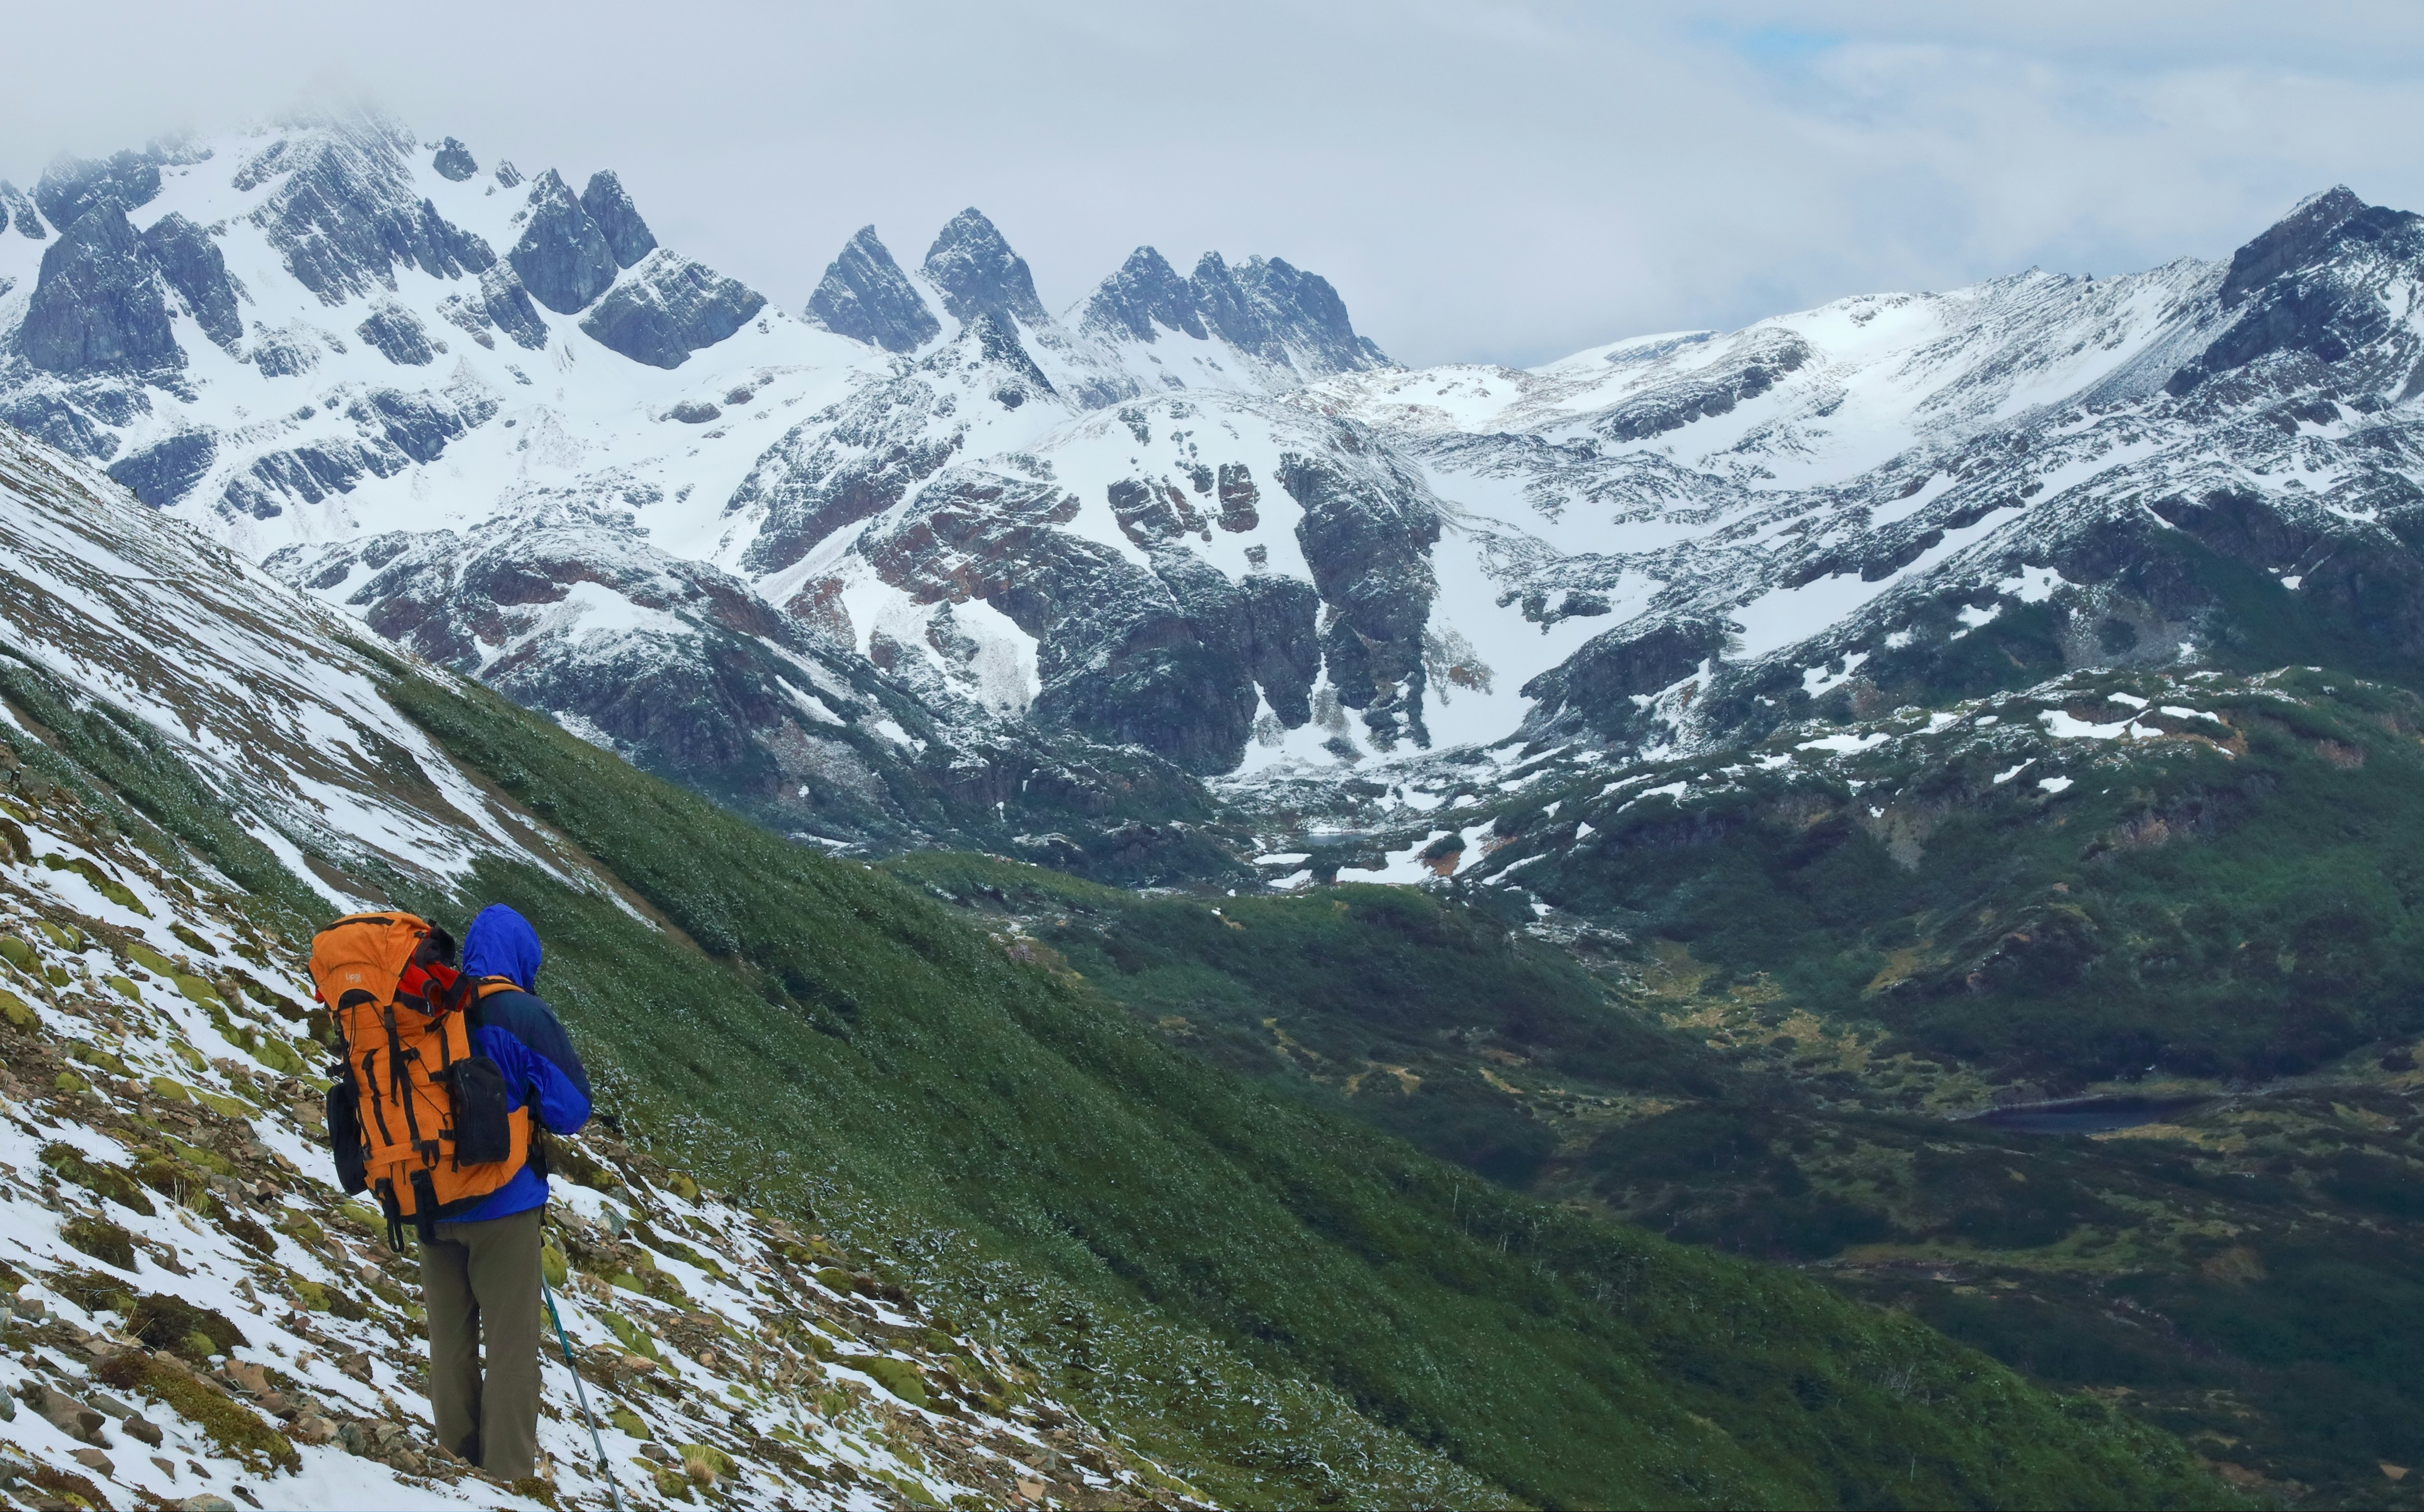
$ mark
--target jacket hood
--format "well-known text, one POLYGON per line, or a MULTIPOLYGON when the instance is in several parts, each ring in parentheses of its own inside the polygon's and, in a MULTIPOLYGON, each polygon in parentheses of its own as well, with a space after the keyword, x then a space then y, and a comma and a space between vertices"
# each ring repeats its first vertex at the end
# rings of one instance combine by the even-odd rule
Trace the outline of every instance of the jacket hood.
POLYGON ((541 945, 531 924, 508 905, 491 904, 482 910, 466 931, 462 948, 462 970, 471 977, 503 977, 527 992, 535 993, 535 980, 542 958, 541 945))

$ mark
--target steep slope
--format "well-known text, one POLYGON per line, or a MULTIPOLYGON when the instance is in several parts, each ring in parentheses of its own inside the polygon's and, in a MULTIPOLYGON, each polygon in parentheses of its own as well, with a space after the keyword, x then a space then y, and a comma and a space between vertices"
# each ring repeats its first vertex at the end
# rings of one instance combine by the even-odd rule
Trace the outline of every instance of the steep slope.
MULTIPOLYGON (((203 1072, 175 1047, 212 1033, 287 1076, 308 1072, 290 1024, 237 1008, 203 972, 181 982, 168 939, 197 965, 249 949, 263 995, 293 995, 295 945, 313 914, 370 897, 453 917, 490 897, 521 906, 551 942, 548 988, 594 1058, 609 1112, 667 1157, 741 1196, 722 1206, 643 1160, 568 1202, 565 1253, 656 1298, 661 1308, 577 1289, 584 1339, 645 1355, 647 1329, 734 1366, 598 1367, 648 1430, 699 1437, 700 1476, 730 1460, 738 1496, 773 1497, 777 1480, 889 1504, 878 1474, 926 1478, 917 1494, 1034 1495, 973 1433, 1045 1466, 1054 1501, 1100 1504, 1165 1495, 1140 1450, 1216 1498, 1251 1502, 1826 1503, 2182 1502, 2211 1495, 2179 1452, 2084 1402, 2053 1400, 1913 1325, 1838 1300, 1807 1281, 1523 1202, 1339 1122, 1267 1100, 1162 1049, 1111 1005, 860 865, 824 860, 664 785, 490 694, 345 644, 343 621, 241 565, 212 564, 188 534, 59 457, 8 442, 7 698, 21 829, 5 873, 11 907, 61 931, 23 962, 27 1064, 84 1042, 124 1065, 257 1107, 261 1073, 203 1072), (887 1255, 923 1311, 851 1312, 832 1276, 795 1299, 786 1338, 846 1328, 819 1395, 801 1350, 751 1355, 744 1412, 701 1398, 740 1373, 739 1322, 785 1324, 752 1266, 810 1216, 833 1243, 887 1255), (135 989, 104 1020, 68 956, 135 989), (1030 1372, 1066 1406, 1011 1409, 1013 1372, 1030 1372), (628 1201, 647 1218, 628 1246, 595 1230, 628 1201), (1047 1439, 1068 1415, 1114 1427, 1135 1451, 1084 1434, 1047 1439), (244 677, 267 686, 292 724, 256 722, 244 677), (113 629, 116 613, 148 603, 148 645, 113 629), (938 1397, 951 1379, 1002 1406, 938 1397), (868 1383, 927 1407, 878 1405, 868 1383)), ((283 1318, 247 1310, 236 1360, 296 1408, 362 1413, 371 1399, 315 1368, 333 1353, 283 1318)), ((60 1165, 104 1191, 167 1109, 109 1077, 60 1165)), ((11 1206, 23 1254, 81 1341, 117 1300, 64 1268, 62 1218, 26 1191, 11 1206)), ((44 1352, 53 1381, 88 1394, 93 1369, 226 1425, 165 1356, 108 1342, 121 1366, 44 1352)), ((255 1183, 272 1178, 238 1130, 198 1119, 167 1152, 212 1149, 255 1183)), ((138 1231, 237 1282, 233 1255, 168 1214, 138 1231)), ((85 1226, 104 1263, 165 1297, 167 1265, 85 1226)), ((24 1413, 0 1431, 57 1471, 67 1447, 24 1413)), ((569 1420, 554 1421, 559 1485, 574 1489, 569 1420)), ((274 1199, 330 1232, 327 1196, 274 1199)), ((91 1079, 73 1072, 41 1105, 51 1118, 91 1079)), ((318 1336, 367 1351, 371 1332, 311 1323, 318 1336)), ((293 1127, 266 1113, 247 1119, 263 1148, 293 1127)), ((310 1500, 304 1482, 265 1479, 279 1499, 310 1500)), ((394 1434, 360 1439, 394 1462, 394 1434)))

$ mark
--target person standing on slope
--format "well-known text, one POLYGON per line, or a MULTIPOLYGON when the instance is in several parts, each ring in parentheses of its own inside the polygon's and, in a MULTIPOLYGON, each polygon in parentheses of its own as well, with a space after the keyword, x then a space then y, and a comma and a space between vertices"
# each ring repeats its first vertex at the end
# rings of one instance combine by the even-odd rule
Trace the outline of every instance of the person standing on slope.
MULTIPOLYGON (((541 1350, 541 1219, 549 1195, 543 1159, 534 1153, 519 1170, 470 1213, 439 1222, 421 1247, 430 1344, 430 1393, 438 1440, 449 1449, 490 1473, 512 1481, 534 1473, 541 1350)), ((569 1135, 585 1124, 591 1110, 586 1074, 556 1015, 534 993, 542 948, 531 925, 510 907, 490 904, 473 920, 462 942, 463 1006, 475 1048, 502 1069, 517 1107, 529 1104, 545 1129, 569 1135)))

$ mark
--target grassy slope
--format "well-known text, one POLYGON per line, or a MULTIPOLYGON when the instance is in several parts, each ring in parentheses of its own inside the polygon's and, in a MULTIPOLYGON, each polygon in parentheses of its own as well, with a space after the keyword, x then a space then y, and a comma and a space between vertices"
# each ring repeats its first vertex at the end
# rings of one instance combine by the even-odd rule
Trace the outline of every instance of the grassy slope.
POLYGON ((1812 1283, 1513 1198, 1341 1121, 1261 1095, 1164 1049, 1108 1000, 1004 952, 890 877, 808 854, 624 766, 478 690, 459 692, 399 675, 393 694, 439 740, 596 854, 716 959, 700 959, 612 908, 527 872, 483 877, 483 888, 529 911, 556 947, 549 985, 629 1105, 672 1133, 685 1159, 779 1201, 812 1195, 834 1216, 884 1210, 924 1270, 1060 1364, 1071 1382, 1220 1492, 1272 1502, 1459 1493, 1412 1446, 1426 1445, 1521 1498, 1546 1504, 2089 1504, 2195 1500, 2211 1492, 2172 1446, 2133 1433, 2098 1407, 2043 1396, 1907 1321, 1842 1302, 1812 1283), (1342 1399, 1394 1434, 1376 1435, 1325 1405, 1342 1399))
MULTIPOLYGON (((2294 675, 2272 696, 2228 699, 2244 748, 2105 755, 2059 804, 1994 778, 2011 757, 1872 775, 1937 807, 1915 867, 1834 807, 1752 788, 1716 822, 1687 831, 1662 804, 1593 820, 1620 840, 1621 870, 1554 851, 1523 873, 1563 901, 1606 888, 1646 945, 1566 954, 1515 939, 1455 899, 1355 886, 1282 898, 1139 896, 985 857, 922 853, 886 865, 973 909, 1006 912, 1169 1042, 1549 1200, 1583 1201, 1682 1240, 1806 1264, 1854 1294, 1909 1310, 2048 1383, 2100 1390, 2284 1491, 2304 1485, 2328 1501, 2417 1500, 2379 1468, 2424 1462, 2424 1329, 2409 1326, 2424 1278, 2424 1114, 2403 880, 2424 834, 2413 702, 2340 677, 2294 675), (1996 1091, 2058 1089, 2157 1059, 2175 1076, 2147 1090, 2195 1090, 2183 1071, 2298 1072, 2301 1078, 2115 1138, 2052 1138, 1941 1121, 1996 1091)), ((1550 790, 1511 815, 1510 834, 1539 825, 1550 790)))

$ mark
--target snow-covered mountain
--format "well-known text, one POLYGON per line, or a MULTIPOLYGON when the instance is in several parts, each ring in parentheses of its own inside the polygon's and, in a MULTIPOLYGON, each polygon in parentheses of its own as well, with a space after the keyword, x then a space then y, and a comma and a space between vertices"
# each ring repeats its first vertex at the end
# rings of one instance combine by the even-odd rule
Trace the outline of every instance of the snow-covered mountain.
POLYGON ((2416 494, 2417 221, 2336 189, 2306 201, 2233 257, 2101 279, 2031 272, 1945 294, 1861 296, 1746 328, 1626 340, 1537 369, 1397 369, 1353 328, 1335 290, 1280 260, 1204 258, 1187 277, 1148 247, 1057 318, 993 223, 964 211, 909 269, 869 227, 841 248, 798 318, 657 243, 614 175, 531 174, 368 117, 289 121, 243 136, 56 165, 30 194, 0 187, 10 231, 0 232, 0 418, 102 465, 130 489, 395 636, 633 756, 802 832, 845 842, 943 832, 1041 842, 1082 819, 1202 818, 1208 801, 1182 773, 1238 784, 1422 771, 1434 752, 1507 740, 1657 750, 1737 739, 1840 701, 1864 709, 1995 676, 1995 655, 2036 679, 2066 666, 2243 661, 2279 624, 2404 656, 2417 647, 2419 565, 2402 534, 2416 494), (1071 801, 1029 814, 1040 773, 1071 801))

